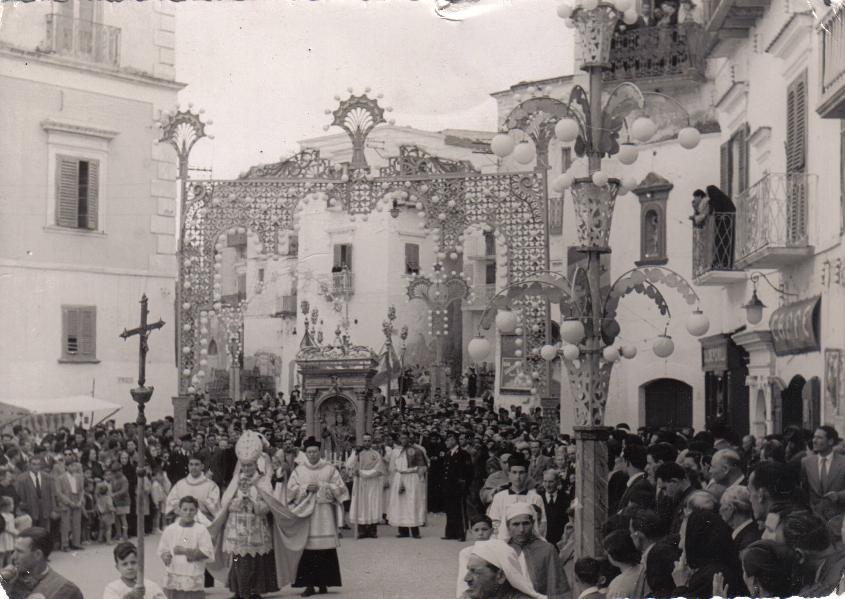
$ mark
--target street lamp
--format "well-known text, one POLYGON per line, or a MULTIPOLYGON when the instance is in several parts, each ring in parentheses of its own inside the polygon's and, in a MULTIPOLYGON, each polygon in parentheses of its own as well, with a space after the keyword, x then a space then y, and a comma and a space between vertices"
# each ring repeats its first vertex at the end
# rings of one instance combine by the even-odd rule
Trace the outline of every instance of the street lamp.
POLYGON ((759 280, 762 279, 776 292, 781 296, 791 296, 798 297, 799 294, 786 291, 786 290, 773 284, 764 273, 755 271, 749 276, 752 283, 752 295, 749 301, 743 307, 746 312, 746 319, 750 325, 757 325, 762 321, 763 315, 763 310, 767 307, 759 298, 757 292, 757 285, 759 280))

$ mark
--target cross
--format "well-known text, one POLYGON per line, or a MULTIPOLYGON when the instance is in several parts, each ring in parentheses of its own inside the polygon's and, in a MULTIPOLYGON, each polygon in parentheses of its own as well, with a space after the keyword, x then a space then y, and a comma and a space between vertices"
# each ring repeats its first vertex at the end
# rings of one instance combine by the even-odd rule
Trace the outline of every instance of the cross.
POLYGON ((158 322, 147 324, 148 312, 148 299, 145 293, 140 300, 141 308, 141 321, 139 327, 128 330, 125 329, 119 336, 125 340, 132 336, 139 335, 139 368, 138 383, 139 387, 144 387, 145 381, 146 356, 149 349, 147 341, 150 332, 163 327, 165 323, 160 318, 158 322))

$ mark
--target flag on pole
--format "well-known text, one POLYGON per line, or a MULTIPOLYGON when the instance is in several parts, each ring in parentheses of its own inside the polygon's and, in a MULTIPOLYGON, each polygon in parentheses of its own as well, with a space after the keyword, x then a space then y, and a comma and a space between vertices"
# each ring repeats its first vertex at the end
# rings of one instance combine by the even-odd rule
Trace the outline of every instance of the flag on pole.
MULTIPOLYGON (((386 343, 382 349, 379 359, 378 371, 372 380, 372 386, 379 387, 387 383, 388 379, 388 347, 386 343)), ((401 374, 401 368, 399 359, 392 345, 389 346, 390 356, 390 377, 391 381, 397 380, 401 374)))

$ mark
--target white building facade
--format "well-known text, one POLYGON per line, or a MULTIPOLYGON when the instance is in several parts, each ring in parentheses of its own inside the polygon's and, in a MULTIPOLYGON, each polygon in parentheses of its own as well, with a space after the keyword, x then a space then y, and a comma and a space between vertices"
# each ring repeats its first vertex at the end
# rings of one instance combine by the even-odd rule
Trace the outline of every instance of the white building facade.
MULTIPOLYGON (((90 394, 125 406, 115 417, 119 420, 134 419, 135 408, 128 391, 138 383, 138 342, 124 342, 118 334, 139 323, 141 294, 148 295, 152 319, 172 321, 176 268, 175 255, 176 171, 173 149, 153 143, 158 134, 153 123, 162 110, 172 109, 182 85, 174 80, 175 16, 167 3, 136 3, 131 5, 71 0, 67 2, 7 4, 0 8, 0 149, 4 166, 0 175, 0 327, 7 341, 0 345, 0 397, 36 400, 90 394)), ((147 412, 152 419, 170 414, 170 396, 177 394, 172 322, 167 327, 151 336, 146 381, 157 388, 147 412)))

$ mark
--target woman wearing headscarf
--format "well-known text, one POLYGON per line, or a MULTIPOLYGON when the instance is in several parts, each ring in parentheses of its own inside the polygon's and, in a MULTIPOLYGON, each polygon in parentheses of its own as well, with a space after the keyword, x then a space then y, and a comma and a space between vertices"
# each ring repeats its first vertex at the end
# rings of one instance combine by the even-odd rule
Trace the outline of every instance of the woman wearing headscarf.
POLYGON ((516 552, 506 542, 496 539, 475 542, 467 564, 467 573, 464 579, 468 588, 462 599, 545 599, 545 596, 536 592, 530 581, 525 575, 516 552))
POLYGON ((731 596, 746 596, 747 592, 741 576, 741 567, 738 554, 731 535, 731 528, 716 514, 709 511, 693 511, 685 521, 681 536, 681 544, 683 552, 673 572, 676 587, 672 594, 673 597, 681 596, 690 599, 696 598, 708 599, 712 596, 713 580, 716 573, 721 573, 730 591, 731 596))

